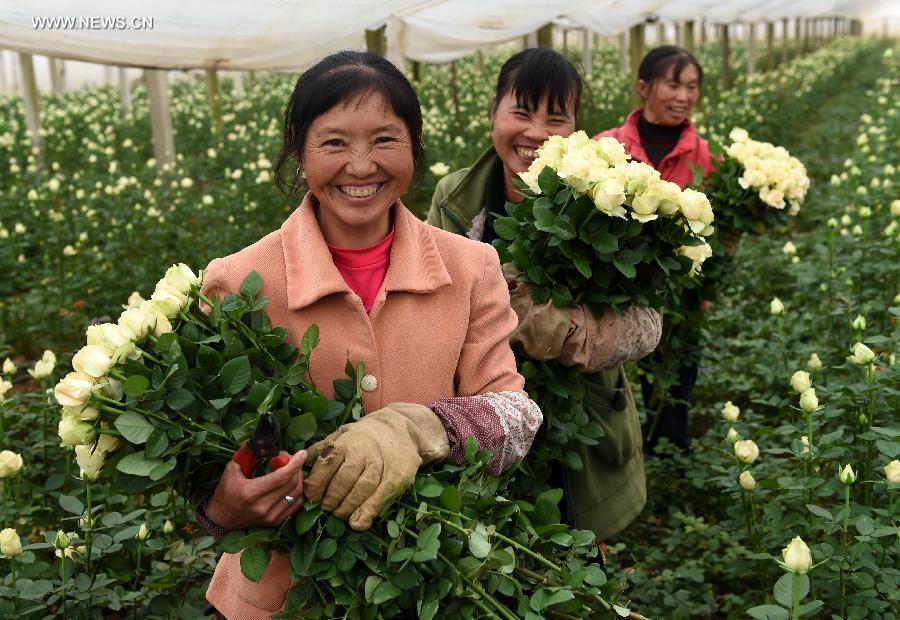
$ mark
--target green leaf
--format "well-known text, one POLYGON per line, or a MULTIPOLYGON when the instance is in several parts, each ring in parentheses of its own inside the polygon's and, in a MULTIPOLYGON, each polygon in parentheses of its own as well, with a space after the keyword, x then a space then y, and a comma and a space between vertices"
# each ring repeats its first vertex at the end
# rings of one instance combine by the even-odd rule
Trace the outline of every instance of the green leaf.
POLYGON ((419 611, 419 620, 433 620, 439 608, 439 600, 430 600, 422 602, 419 611))
POLYGON ((309 531, 315 524, 321 512, 318 506, 313 507, 315 508, 306 509, 297 513, 295 517, 295 533, 299 536, 309 531))
POLYGON ((214 349, 205 345, 201 345, 198 349, 196 358, 199 365, 214 372, 218 372, 223 363, 221 354, 214 349))
POLYGON ((756 620, 788 620, 789 616, 787 609, 774 605, 762 605, 747 610, 746 613, 756 620))
POLYGON ((209 401, 212 406, 217 410, 221 410, 222 409, 229 404, 232 399, 231 397, 223 397, 225 398, 213 399, 209 401))
POLYGON ((377 575, 370 575, 366 580, 364 586, 364 594, 366 602, 372 603, 372 601, 375 589, 383 582, 383 578, 377 575))
POLYGON ((459 493, 456 487, 447 485, 441 493, 440 498, 441 504, 447 509, 454 512, 460 511, 461 501, 459 493))
MULTIPOLYGON (((779 578, 774 585, 773 592, 776 601, 785 607, 790 608, 793 603, 793 583, 794 573, 786 573, 779 578)), ((809 578, 805 575, 801 575, 800 596, 801 600, 809 594, 809 578)))
POLYGON ((417 545, 420 549, 427 547, 433 541, 438 541, 441 530, 441 523, 434 523, 420 533, 418 538, 417 545))
POLYGON ((170 459, 163 461, 158 464, 150 471, 149 476, 150 479, 156 481, 162 479, 176 467, 177 463, 176 458, 170 458, 170 459))
POLYGON ((808 510, 812 513, 829 521, 834 521, 834 518, 831 512, 824 508, 817 506, 818 505, 807 504, 806 506, 808 510))
POLYGON ((594 237, 591 243, 592 248, 599 254, 612 254, 618 250, 618 238, 610 233, 597 233, 594 237))
POLYGON ((300 352, 301 356, 309 357, 314 349, 318 344, 319 340, 319 327, 315 324, 311 324, 307 329, 304 334, 301 341, 300 352))
POLYGON ((593 273, 591 265, 589 261, 583 258, 577 256, 573 258, 573 262, 575 266, 582 275, 586 278, 591 278, 593 273))
POLYGON ((868 536, 872 534, 875 530, 874 524, 871 519, 865 516, 862 516, 857 519, 855 523, 855 527, 859 534, 863 536, 868 536))
POLYGON ((475 557, 481 559, 486 558, 490 552, 491 548, 491 544, 485 535, 481 530, 477 528, 469 534, 469 549, 471 554, 475 557))
POLYGON ((218 376, 218 383, 227 394, 235 394, 241 391, 249 383, 250 377, 250 364, 247 356, 242 356, 230 360, 224 364, 218 376))
POLYGON ((390 581, 384 581, 375 588, 372 594, 372 604, 376 605, 380 605, 400 595, 402 591, 390 581))
POLYGON ((259 547, 252 547, 243 551, 240 555, 240 560, 241 570, 244 576, 249 580, 258 583, 261 579, 265 571, 269 564, 271 556, 270 552, 259 547))
POLYGON ((598 587, 605 585, 607 582, 607 578, 603 570, 597 564, 591 564, 586 569, 586 574, 584 580, 587 584, 598 587))
POLYGON ((149 379, 142 375, 132 375, 126 379, 122 386, 124 393, 128 396, 134 398, 138 398, 144 394, 150 384, 149 379))
POLYGON ((145 456, 152 458, 159 457, 165 452, 169 444, 168 434, 161 429, 156 429, 151 434, 147 440, 145 448, 145 456))
POLYGON ((404 562, 413 556, 415 549, 410 547, 407 547, 396 550, 389 556, 389 562, 396 562, 394 563, 404 562))
POLYGON ((166 397, 166 404, 175 411, 182 411, 191 405, 194 401, 194 397, 193 393, 183 387, 179 387, 169 391, 166 397))
POLYGON ((311 438, 315 433, 317 429, 317 421, 314 413, 309 412, 293 418, 288 426, 287 431, 288 437, 294 440, 300 440, 305 441, 311 438))
POLYGON ((143 415, 133 411, 128 411, 114 419, 114 425, 117 429, 127 441, 133 444, 140 444, 145 442, 157 428, 143 415))
POLYGON ((434 498, 439 497, 442 495, 444 488, 439 482, 432 478, 428 478, 421 484, 417 490, 418 494, 428 498, 434 498))
POLYGON ((633 264, 623 261, 618 258, 614 258, 613 263, 617 270, 623 274, 627 278, 631 279, 636 277, 636 270, 633 264))
POLYGON ((85 507, 81 501, 73 496, 67 495, 60 496, 58 501, 60 506, 67 512, 80 516, 84 514, 85 507))
POLYGON ((136 452, 123 457, 117 464, 116 469, 124 473, 133 475, 146 477, 150 475, 154 468, 161 464, 162 460, 158 458, 146 458, 143 452, 136 452))
POLYGON ((514 218, 505 216, 496 219, 494 223, 494 232, 499 238, 507 241, 511 241, 515 239, 518 233, 519 227, 519 223, 514 218))
POLYGON ((319 559, 324 560, 328 560, 334 555, 337 550, 337 541, 333 538, 326 538, 320 542, 317 548, 316 554, 319 559))
POLYGON ((240 294, 244 297, 248 298, 255 297, 261 289, 263 284, 262 280, 259 274, 254 270, 249 273, 243 281, 240 287, 240 294))

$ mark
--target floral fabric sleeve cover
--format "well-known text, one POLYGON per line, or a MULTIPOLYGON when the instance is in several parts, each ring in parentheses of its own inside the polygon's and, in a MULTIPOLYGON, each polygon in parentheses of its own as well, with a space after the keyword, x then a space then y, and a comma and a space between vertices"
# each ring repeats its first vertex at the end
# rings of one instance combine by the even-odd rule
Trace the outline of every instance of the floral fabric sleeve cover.
POLYGON ((662 318, 656 310, 636 305, 630 306, 620 315, 616 315, 609 307, 600 319, 595 319, 588 308, 582 305, 577 305, 572 308, 572 326, 561 351, 559 361, 566 366, 577 366, 587 373, 614 368, 624 363, 641 359, 653 351, 659 343, 662 333, 662 318))
POLYGON ((443 422, 450 444, 450 457, 459 462, 463 460, 466 440, 473 435, 481 448, 494 452, 488 464, 490 473, 497 475, 525 456, 543 419, 540 407, 523 392, 524 380, 518 373, 508 339, 519 321, 510 306, 508 287, 501 271, 498 255, 493 247, 483 244, 484 257, 482 278, 472 293, 472 306, 466 338, 457 365, 457 397, 440 399, 428 405, 443 422))

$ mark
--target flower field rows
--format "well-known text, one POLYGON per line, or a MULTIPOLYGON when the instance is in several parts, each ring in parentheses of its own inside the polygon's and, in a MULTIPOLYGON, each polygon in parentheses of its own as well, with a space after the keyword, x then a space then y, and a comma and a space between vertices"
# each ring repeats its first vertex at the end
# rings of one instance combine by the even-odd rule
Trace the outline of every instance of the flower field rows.
MULTIPOLYGON (((649 506, 631 527, 601 549, 606 558, 604 585, 646 618, 897 618, 900 613, 900 421, 900 364, 900 192, 896 189, 900 125, 900 48, 883 41, 843 39, 752 77, 739 72, 732 90, 717 87, 716 44, 701 49, 708 87, 694 120, 700 133, 724 144, 734 127, 788 148, 804 164, 813 184, 797 217, 742 239, 730 272, 718 281, 702 316, 684 316, 701 334, 704 353, 692 410, 693 450, 685 455, 662 445, 663 458, 647 458, 649 506)), ((95 617, 97 608, 124 615, 141 608, 151 617, 198 617, 217 552, 212 539, 192 521, 190 504, 172 492, 126 494, 99 481, 88 486, 76 477, 90 462, 58 444, 78 429, 61 429, 52 387, 68 372, 88 325, 116 320, 133 292, 150 297, 150 288, 174 262, 203 268, 211 258, 236 250, 277 227, 296 204, 275 189, 271 161, 279 150, 281 109, 293 84, 290 76, 268 76, 249 87, 244 99, 225 95, 223 134, 213 135, 203 86, 183 82, 173 88, 172 105, 179 159, 173 170, 161 169, 152 159, 146 90, 136 87, 132 112, 122 118, 115 89, 95 89, 42 99, 44 166, 29 147, 21 99, 0 97, 0 360, 4 360, 0 382, 0 615, 95 617)), ((424 114, 428 164, 403 202, 424 215, 438 177, 472 162, 490 142, 488 108, 496 74, 506 56, 500 53, 456 66, 424 68, 418 87, 424 114)), ((590 135, 620 123, 629 109, 629 86, 614 49, 599 49, 579 125, 590 135)))

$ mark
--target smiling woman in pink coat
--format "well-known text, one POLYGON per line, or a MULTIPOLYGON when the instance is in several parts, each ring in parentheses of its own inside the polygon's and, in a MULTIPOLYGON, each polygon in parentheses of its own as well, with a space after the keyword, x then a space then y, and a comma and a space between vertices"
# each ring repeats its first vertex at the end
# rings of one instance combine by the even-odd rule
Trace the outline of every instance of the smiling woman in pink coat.
MULTIPOLYGON (((321 337, 309 363, 312 381, 330 397, 333 380, 342 377, 347 359, 365 362, 366 374, 362 381, 366 416, 341 428, 318 446, 320 456, 304 482, 302 468, 305 452, 297 452, 286 467, 260 478, 245 479, 236 463, 229 463, 211 497, 194 497, 198 520, 218 538, 229 530, 259 525, 277 526, 299 509, 304 495, 359 530, 370 527, 393 492, 409 482, 422 464, 448 457, 461 461, 468 436, 493 453, 488 467, 496 475, 526 455, 543 416, 526 394, 507 339, 517 324, 496 252, 491 246, 434 228, 413 216, 400 201, 424 155, 421 112, 411 85, 397 68, 381 57, 361 52, 339 52, 324 59, 300 76, 285 113, 285 145, 276 166, 278 182, 294 189, 305 182, 309 190, 302 203, 276 231, 235 254, 211 262, 203 284, 205 293, 220 296, 236 291, 251 269, 262 275, 272 324, 287 328, 294 345, 311 324, 319 325, 321 337), (292 185, 279 172, 288 165, 298 169, 292 185)), ((207 593, 208 600, 228 619, 268 618, 282 607, 292 581, 287 556, 275 556, 259 584, 243 578, 238 555, 225 554, 218 564, 207 593)))

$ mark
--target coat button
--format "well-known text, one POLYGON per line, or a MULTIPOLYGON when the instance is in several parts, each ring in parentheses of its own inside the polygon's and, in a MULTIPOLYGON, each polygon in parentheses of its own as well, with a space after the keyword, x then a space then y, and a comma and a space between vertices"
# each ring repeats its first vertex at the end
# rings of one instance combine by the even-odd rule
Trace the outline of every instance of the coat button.
POLYGON ((377 378, 374 375, 368 374, 361 379, 360 383, 362 390, 368 392, 372 392, 376 390, 378 386, 377 378))

